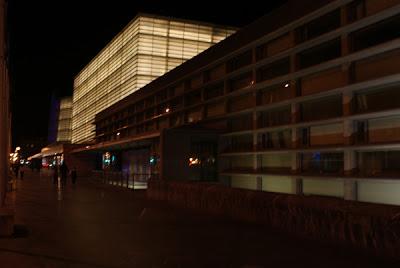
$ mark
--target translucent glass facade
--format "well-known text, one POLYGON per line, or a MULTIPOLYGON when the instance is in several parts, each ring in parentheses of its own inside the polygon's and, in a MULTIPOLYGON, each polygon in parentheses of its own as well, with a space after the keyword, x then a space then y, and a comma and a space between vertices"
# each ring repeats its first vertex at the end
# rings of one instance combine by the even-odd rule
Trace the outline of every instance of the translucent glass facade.
POLYGON ((139 15, 100 52, 76 77, 74 83, 72 129, 72 143, 90 142, 95 136, 94 118, 96 114, 120 100, 172 69, 235 32, 233 28, 216 26, 167 18, 163 18, 146 15, 139 15))
POLYGON ((57 142, 71 142, 72 133, 71 129, 72 123, 72 99, 71 97, 67 97, 60 100, 60 107, 58 119, 57 134, 57 142))

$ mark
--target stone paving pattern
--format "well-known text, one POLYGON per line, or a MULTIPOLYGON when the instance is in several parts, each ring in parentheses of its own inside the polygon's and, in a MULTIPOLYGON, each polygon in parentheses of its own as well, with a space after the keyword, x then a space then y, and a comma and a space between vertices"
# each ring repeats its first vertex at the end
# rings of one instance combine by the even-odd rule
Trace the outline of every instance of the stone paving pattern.
POLYGON ((11 193, 10 200, 15 203, 16 215, 16 232, 13 238, 0 238, 0 267, 163 267, 324 267, 364 267, 400 267, 400 263, 376 257, 347 248, 341 248, 327 244, 304 240, 271 230, 264 226, 242 223, 176 208, 157 202, 145 200, 145 192, 139 192, 101 184, 90 178, 78 179, 78 184, 73 186, 69 180, 65 188, 52 184, 49 176, 29 171, 22 180, 17 181, 17 190, 11 193))

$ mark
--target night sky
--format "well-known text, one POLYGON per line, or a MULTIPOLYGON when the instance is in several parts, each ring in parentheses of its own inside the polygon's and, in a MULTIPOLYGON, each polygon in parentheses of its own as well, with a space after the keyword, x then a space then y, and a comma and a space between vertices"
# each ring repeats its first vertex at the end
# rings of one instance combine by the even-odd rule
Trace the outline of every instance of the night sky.
POLYGON ((188 1, 184 2, 180 1, 151 0, 139 1, 127 0, 95 1, 89 0, 49 1, 9 0, 8 18, 10 51, 10 65, 12 80, 13 144, 21 143, 28 139, 43 137, 47 137, 50 103, 50 97, 53 92, 58 97, 72 95, 73 77, 139 12, 144 12, 189 19, 198 20, 241 27, 251 22, 281 5, 284 0, 268 0, 261 2, 257 0, 250 0, 244 2, 228 1, 188 1), (219 6, 215 7, 216 2, 219 6))

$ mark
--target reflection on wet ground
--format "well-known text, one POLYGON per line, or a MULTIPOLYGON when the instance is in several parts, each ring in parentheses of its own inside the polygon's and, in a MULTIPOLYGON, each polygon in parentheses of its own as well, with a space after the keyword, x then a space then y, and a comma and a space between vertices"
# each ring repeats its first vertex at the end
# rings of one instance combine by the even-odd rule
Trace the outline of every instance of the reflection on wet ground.
POLYGON ((70 182, 63 186, 60 181, 55 185, 50 177, 33 173, 27 173, 23 181, 18 181, 17 190, 11 197, 15 198, 16 208, 16 222, 25 235, 0 239, 0 267, 298 267, 380 267, 400 267, 392 263, 348 249, 342 249, 318 243, 296 239, 261 226, 252 225, 176 209, 165 204, 146 200, 144 192, 138 192, 99 184, 89 179, 80 179, 75 187, 70 182))

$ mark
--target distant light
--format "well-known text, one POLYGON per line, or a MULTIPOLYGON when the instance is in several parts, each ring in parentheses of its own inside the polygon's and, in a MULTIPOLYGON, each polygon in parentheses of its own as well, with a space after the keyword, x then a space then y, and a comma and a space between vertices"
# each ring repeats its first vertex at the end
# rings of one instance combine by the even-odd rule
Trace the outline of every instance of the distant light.
POLYGON ((197 165, 200 164, 200 160, 197 158, 189 158, 189 166, 197 165))
POLYGON ((166 113, 170 112, 170 108, 166 108, 165 111, 166 113))
POLYGON ((286 88, 288 88, 290 86, 289 83, 287 83, 283 86, 286 88))
POLYGON ((16 151, 22 150, 21 149, 21 147, 19 145, 17 148, 16 146, 16 151))
POLYGON ((119 136, 120 134, 120 132, 119 132, 115 135, 119 136))
POLYGON ((89 146, 84 147, 87 149, 88 149, 91 147, 89 146))

